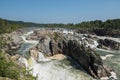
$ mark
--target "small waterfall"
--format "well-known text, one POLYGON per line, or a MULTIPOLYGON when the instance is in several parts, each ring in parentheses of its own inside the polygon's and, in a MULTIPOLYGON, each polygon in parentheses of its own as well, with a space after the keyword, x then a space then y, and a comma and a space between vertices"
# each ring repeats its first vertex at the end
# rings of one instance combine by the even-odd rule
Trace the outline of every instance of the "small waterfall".
POLYGON ((39 52, 38 62, 39 61, 50 61, 52 59, 48 59, 44 57, 43 53, 39 52))
POLYGON ((87 41, 85 41, 86 45, 87 48, 88 46, 93 49, 93 48, 97 48, 98 44, 96 40, 91 40, 94 42, 91 44, 87 41))
POLYGON ((25 43, 37 44, 39 41, 35 40, 26 40, 26 37, 25 36, 21 36, 21 37, 25 43))
POLYGON ((18 61, 23 62, 21 63, 25 64, 26 69, 28 67, 28 63, 26 58, 22 57, 20 57, 18 61))
POLYGON ((28 36, 34 32, 32 31, 30 31, 26 33, 25 36, 28 36))
POLYGON ((73 31, 67 30, 63 30, 63 32, 61 33, 68 34, 73 34, 73 31))
POLYGON ((106 58, 114 56, 115 55, 109 54, 108 55, 102 56, 101 55, 102 60, 106 60, 106 58))
POLYGON ((24 42, 28 42, 27 41, 25 36, 21 36, 21 38, 22 38, 24 42))
POLYGON ((37 80, 52 80, 50 79, 55 80, 91 80, 92 78, 84 72, 80 70, 78 70, 74 68, 70 65, 72 63, 67 60, 68 59, 64 60, 60 61, 61 60, 55 60, 48 62, 43 62, 45 63, 41 62, 37 63, 34 59, 34 58, 31 57, 31 58, 27 60, 27 59, 24 58, 20 59, 23 63, 25 63, 27 67, 26 69, 29 70, 33 70, 30 72, 33 76, 37 77, 37 80))
POLYGON ((33 31, 29 31, 31 32, 28 32, 22 36, 21 37, 25 43, 37 44, 39 41, 35 40, 26 40, 26 37, 33 33, 33 31))

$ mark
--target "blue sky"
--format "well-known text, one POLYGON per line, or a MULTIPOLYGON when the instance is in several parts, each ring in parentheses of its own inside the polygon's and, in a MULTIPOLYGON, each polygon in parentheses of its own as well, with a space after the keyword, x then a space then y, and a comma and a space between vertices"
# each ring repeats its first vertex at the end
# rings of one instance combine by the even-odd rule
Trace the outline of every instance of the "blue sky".
POLYGON ((97 20, 104 20, 111 19, 120 18, 120 0, 0 0, 0 17, 3 18, 13 20, 29 22, 44 23, 77 23, 83 21, 87 21, 99 19, 97 20))

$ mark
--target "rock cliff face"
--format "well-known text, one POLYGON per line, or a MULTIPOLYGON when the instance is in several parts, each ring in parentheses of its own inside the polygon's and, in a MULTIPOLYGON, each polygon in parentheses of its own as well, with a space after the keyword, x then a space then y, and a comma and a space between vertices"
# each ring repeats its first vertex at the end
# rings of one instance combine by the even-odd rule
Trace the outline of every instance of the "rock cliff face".
MULTIPOLYGON (((88 73, 95 78, 108 77, 110 76, 110 71, 106 67, 104 67, 102 60, 99 55, 93 50, 90 47, 85 47, 85 45, 84 44, 80 44, 79 41, 73 40, 72 39, 68 39, 64 35, 56 32, 42 32, 40 31, 40 33, 37 31, 37 33, 39 33, 39 34, 36 34, 34 33, 32 34, 32 36, 28 36, 31 37, 31 39, 33 39, 32 37, 37 37, 37 38, 33 38, 38 40, 38 38, 39 38, 39 42, 36 47, 37 50, 41 52, 44 53, 45 56, 53 56, 54 54, 64 54, 72 58, 82 66, 82 68, 88 73), (41 35, 40 33, 42 33, 41 35), (33 36, 33 34, 35 35, 33 36), (43 35, 45 35, 43 36, 43 35), (39 36, 39 37, 38 37, 39 36)), ((67 37, 68 37, 68 34, 67 37)))
POLYGON ((69 40, 68 42, 64 44, 65 46, 63 48, 63 53, 71 57, 79 63, 83 68, 84 69, 92 76, 96 78, 104 77, 109 76, 110 76, 110 72, 104 67, 103 68, 103 63, 100 57, 96 52, 89 48, 84 47, 84 45, 80 45, 77 41, 73 40, 69 40))

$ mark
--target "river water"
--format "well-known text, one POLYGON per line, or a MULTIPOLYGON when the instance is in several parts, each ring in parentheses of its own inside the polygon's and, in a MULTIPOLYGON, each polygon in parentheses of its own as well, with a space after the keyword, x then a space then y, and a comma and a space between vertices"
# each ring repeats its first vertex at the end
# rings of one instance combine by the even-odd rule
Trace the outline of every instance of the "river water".
MULTIPOLYGON (((110 51, 106 50, 108 51, 104 50, 97 50, 97 52, 105 59, 103 60, 105 64, 109 66, 116 72, 117 76, 117 80, 120 80, 120 51, 110 51)), ((116 75, 115 74, 115 76, 116 76, 116 75)))
POLYGON ((29 55, 28 52, 31 47, 35 46, 38 42, 39 41, 30 41, 25 39, 26 35, 27 37, 29 33, 33 33, 31 32, 33 31, 29 32, 26 34, 22 36, 21 36, 24 41, 24 42, 21 47, 18 51, 19 53, 23 55, 24 56, 20 58, 19 61, 23 62, 26 66, 27 69, 32 69, 31 74, 33 74, 33 76, 37 76, 37 79, 40 80, 92 80, 93 78, 88 74, 76 63, 71 59, 65 58, 61 60, 50 60, 49 58, 49 60, 45 58, 44 57, 43 55, 39 55, 39 59, 40 61, 38 62, 34 60, 35 59, 29 56, 29 55), (28 59, 28 55, 29 57, 28 59))
MULTIPOLYGON (((34 46, 39 42, 37 41, 30 41, 25 39, 26 37, 32 33, 34 32, 32 31, 31 31, 27 33, 20 37, 24 40, 24 42, 21 47, 21 48, 17 51, 22 55, 24 56, 22 57, 18 60, 22 62, 26 65, 26 69, 32 69, 31 73, 32 75, 37 77, 37 80, 93 80, 93 78, 88 74, 73 60, 69 58, 70 59, 66 58, 65 58, 61 60, 47 60, 43 55, 39 55, 39 58, 40 62, 39 60, 38 62, 33 59, 35 58, 30 57, 28 53, 29 49, 34 46)), ((120 79, 120 51, 107 51, 99 49, 97 49, 97 51, 104 59, 104 63, 108 65, 114 69, 117 74, 117 76, 118 80, 120 79), (107 55, 112 55, 110 56, 105 56, 107 55)), ((64 31, 64 33, 68 33, 66 32, 64 31)), ((113 80, 112 78, 111 80, 113 80)))

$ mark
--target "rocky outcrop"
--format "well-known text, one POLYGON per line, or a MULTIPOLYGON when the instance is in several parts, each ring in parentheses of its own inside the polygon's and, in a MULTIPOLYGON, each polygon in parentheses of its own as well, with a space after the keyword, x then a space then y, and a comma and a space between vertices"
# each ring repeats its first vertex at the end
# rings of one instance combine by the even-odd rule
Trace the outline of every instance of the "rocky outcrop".
POLYGON ((20 48, 20 44, 15 42, 10 42, 12 43, 8 43, 8 46, 9 50, 15 50, 19 48, 20 48))
POLYGON ((53 32, 52 31, 44 30, 35 30, 34 33, 29 35, 26 39, 29 40, 39 40, 44 37, 48 36, 49 33, 49 36, 52 36, 53 32))
POLYGON ((73 40, 69 40, 66 44, 65 42, 63 48, 63 53, 71 57, 79 63, 83 68, 84 69, 91 75, 96 78, 104 77, 109 76, 110 76, 110 72, 103 66, 103 63, 99 55, 94 51, 89 48, 84 47, 84 45, 80 45, 77 41, 73 40))
POLYGON ((0 42, 1 40, 3 44, 4 42, 4 44, 0 46, 0 49, 4 49, 3 50, 11 55, 17 54, 13 52, 15 52, 15 49, 16 51, 19 47, 20 49, 20 47, 23 42, 22 38, 21 38, 17 35, 14 33, 10 33, 12 34, 6 34, 0 35, 0 42))
POLYGON ((94 29, 93 31, 96 35, 101 36, 109 36, 113 37, 120 38, 120 30, 119 29, 113 30, 115 29, 94 29))
POLYGON ((53 56, 53 55, 62 53, 62 49, 59 48, 61 44, 56 42, 52 39, 50 40, 51 39, 46 40, 48 39, 44 39, 42 42, 41 39, 39 43, 36 47, 40 52, 45 53, 46 56, 53 56))
MULTIPOLYGON (((63 35, 59 33, 54 32, 50 33, 52 32, 48 32, 44 33, 44 35, 43 37, 41 34, 37 34, 42 36, 41 37, 39 35, 39 42, 37 46, 36 45, 37 50, 43 53, 44 53, 44 55, 48 56, 52 56, 56 54, 61 54, 61 53, 71 57, 72 58, 81 65, 84 70, 88 73, 95 78, 107 77, 110 76, 110 72, 108 68, 104 67, 102 60, 98 54, 93 50, 89 47, 87 49, 87 46, 86 48, 84 44, 80 44, 79 41, 73 40, 71 40, 67 38, 68 36, 68 34, 66 38, 64 35, 63 35)), ((43 34, 42 31, 41 33, 43 34)), ((35 36, 37 36, 36 34, 35 36)))
POLYGON ((49 46, 50 40, 50 38, 44 38, 44 37, 39 40, 39 44, 37 44, 36 48, 41 52, 46 54, 44 55, 51 56, 52 55, 50 49, 50 44, 49 46))
POLYGON ((116 50, 120 50, 120 43, 117 42, 109 39, 99 39, 97 42, 100 44, 97 46, 98 48, 107 49, 116 50))
POLYGON ((99 29, 92 29, 94 30, 90 29, 75 29, 75 32, 82 34, 95 34, 99 36, 109 36, 113 37, 120 38, 120 30, 119 29, 113 30, 115 29, 108 29, 110 30, 102 28, 97 28, 99 29))

